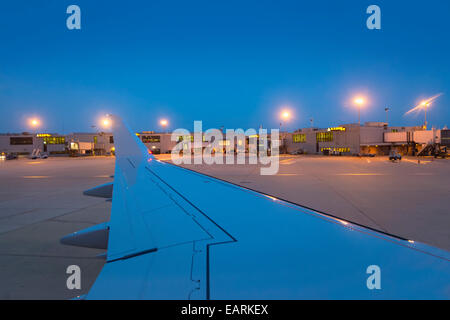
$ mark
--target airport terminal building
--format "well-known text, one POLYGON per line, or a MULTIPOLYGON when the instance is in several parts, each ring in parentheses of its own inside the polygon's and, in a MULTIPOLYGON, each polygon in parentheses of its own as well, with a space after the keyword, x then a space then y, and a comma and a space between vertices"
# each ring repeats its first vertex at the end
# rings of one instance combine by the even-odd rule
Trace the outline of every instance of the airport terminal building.
MULTIPOLYGON (((367 122, 363 125, 355 124, 348 124, 326 128, 304 128, 291 132, 280 132, 280 153, 287 153, 358 155, 364 154, 379 155, 387 155, 392 149, 404 155, 416 155, 424 148, 431 145, 442 145, 450 148, 450 129, 434 129, 427 130, 422 127, 389 127, 385 122, 367 122)), ((115 151, 113 134, 108 132, 85 133, 81 132, 62 135, 55 133, 29 133, 25 132, 18 134, 14 133, 0 134, 0 153, 14 153, 20 156, 30 156, 34 150, 39 150, 51 156, 66 155, 78 156, 91 155, 112 155, 115 151)), ((193 151, 193 134, 179 137, 177 141, 172 141, 172 134, 167 132, 142 131, 136 134, 153 154, 170 153, 177 143, 182 143, 183 152, 193 151)), ((248 151, 249 137, 245 137, 245 141, 235 139, 234 146, 245 144, 246 153, 248 151)), ((216 152, 222 152, 232 142, 225 139, 220 142, 221 148, 216 152)), ((203 135, 202 148, 204 148, 209 144, 203 135)), ((268 142, 270 145, 271 139, 269 134, 268 142)))
POLYGON ((33 150, 38 149, 51 155, 62 154, 66 154, 66 137, 55 133, 51 134, 47 133, 40 133, 36 134, 25 132, 23 133, 12 133, 0 134, 0 153, 14 153, 20 156, 27 156, 33 153, 33 150))
POLYGON ((304 153, 315 154, 323 154, 336 153, 349 155, 362 154, 387 155, 392 149, 404 155, 415 155, 428 145, 437 144, 441 144, 445 146, 450 146, 449 139, 450 130, 444 129, 435 129, 427 130, 422 127, 389 127, 387 123, 379 122, 367 122, 363 125, 355 124, 349 124, 321 129, 317 128, 311 128, 299 129, 292 133, 284 133, 283 142, 286 145, 288 153, 299 151, 304 153))

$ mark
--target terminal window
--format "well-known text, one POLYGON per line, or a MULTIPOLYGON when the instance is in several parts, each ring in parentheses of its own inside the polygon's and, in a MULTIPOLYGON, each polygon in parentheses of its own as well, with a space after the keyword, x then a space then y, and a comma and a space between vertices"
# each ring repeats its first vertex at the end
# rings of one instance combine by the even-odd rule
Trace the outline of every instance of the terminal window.
POLYGON ((305 143, 306 141, 306 134, 294 134, 293 137, 293 142, 296 143, 305 143))
MULTIPOLYGON (((194 135, 187 135, 185 136, 179 136, 178 138, 178 142, 185 141, 189 141, 190 138, 191 142, 194 142, 194 135)), ((202 135, 202 141, 204 142, 208 142, 205 135, 202 135)))
POLYGON ((326 148, 320 148, 321 152, 328 150, 329 151, 336 151, 342 153, 348 153, 350 152, 350 148, 346 147, 336 147, 332 148, 328 147, 326 148))
POLYGON ((33 138, 31 137, 10 137, 10 145, 32 145, 33 143, 33 138))
POLYGON ((316 134, 316 141, 319 142, 329 142, 333 141, 333 132, 319 132, 317 133, 316 134))
POLYGON ((445 146, 450 146, 450 130, 441 130, 441 144, 445 146))
POLYGON ((43 140, 44 144, 65 144, 65 137, 44 137, 43 140))
POLYGON ((160 136, 142 136, 142 142, 145 143, 159 143, 160 141, 160 136))
POLYGON ((190 138, 191 142, 194 142, 194 135, 187 135, 185 136, 179 136, 178 138, 178 142, 185 141, 189 141, 190 138))

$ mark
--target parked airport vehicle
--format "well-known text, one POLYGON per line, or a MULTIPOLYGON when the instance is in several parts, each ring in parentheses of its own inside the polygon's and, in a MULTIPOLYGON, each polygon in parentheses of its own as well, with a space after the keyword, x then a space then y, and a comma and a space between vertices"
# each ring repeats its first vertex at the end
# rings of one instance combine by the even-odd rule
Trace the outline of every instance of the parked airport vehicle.
POLYGON ((40 158, 41 159, 47 159, 48 157, 48 153, 44 152, 40 152, 42 151, 39 149, 34 149, 31 155, 30 154, 30 159, 36 159, 40 158))
POLYGON ((449 157, 449 151, 447 147, 448 146, 438 146, 435 150, 434 154, 432 155, 436 158, 441 158, 445 159, 445 158, 449 157))
POLYGON ((299 150, 296 150, 290 153, 292 155, 297 155, 304 154, 304 151, 301 149, 297 149, 299 150))
POLYGON ((394 161, 403 159, 402 158, 402 157, 397 151, 393 150, 391 150, 389 154, 389 160, 394 161))
POLYGON ((377 155, 373 153, 359 153, 358 155, 361 157, 374 157, 377 155))
POLYGON ((331 152, 330 150, 330 155, 335 156, 340 156, 343 154, 337 150, 332 150, 331 152))
POLYGON ((0 160, 11 160, 18 159, 18 155, 15 153, 7 153, 4 152, 0 153, 0 160))
POLYGON ((18 155, 15 153, 8 153, 6 156, 6 160, 13 160, 18 159, 18 155))

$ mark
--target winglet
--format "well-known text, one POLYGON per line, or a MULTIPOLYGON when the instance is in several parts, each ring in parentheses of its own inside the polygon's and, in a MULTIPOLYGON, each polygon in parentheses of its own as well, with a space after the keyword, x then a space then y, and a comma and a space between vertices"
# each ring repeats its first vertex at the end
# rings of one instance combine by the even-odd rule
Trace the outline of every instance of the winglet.
POLYGON ((106 115, 111 120, 113 132, 115 148, 116 152, 116 157, 122 157, 126 156, 133 159, 139 161, 143 159, 153 159, 154 157, 149 151, 148 149, 136 135, 121 118, 115 115, 106 115))

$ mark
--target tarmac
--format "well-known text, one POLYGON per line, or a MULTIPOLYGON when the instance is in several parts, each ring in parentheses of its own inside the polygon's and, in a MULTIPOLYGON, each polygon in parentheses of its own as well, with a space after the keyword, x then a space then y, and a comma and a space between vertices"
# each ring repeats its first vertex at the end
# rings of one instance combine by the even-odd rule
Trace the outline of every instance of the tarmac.
MULTIPOLYGON (((82 191, 94 186, 111 181, 110 175, 114 174, 114 157, 87 157, 83 158, 53 158, 37 160, 20 159, 0 162, 0 299, 70 299, 87 293, 104 264, 104 259, 96 257, 104 251, 60 245, 59 238, 73 232, 109 220, 111 204, 102 199, 83 196, 82 191), (66 270, 69 265, 78 265, 81 269, 81 290, 69 290, 66 285, 67 276, 66 270)), ((182 165, 190 169, 200 172, 337 216, 343 219, 367 226, 405 238, 427 243, 450 251, 450 208, 448 200, 450 192, 450 160, 421 159, 420 165, 415 158, 407 158, 399 162, 391 162, 385 157, 366 158, 348 157, 301 156, 281 156, 279 173, 271 176, 260 176, 260 165, 182 165)), ((160 160, 170 161, 170 155, 159 155, 160 160)))

